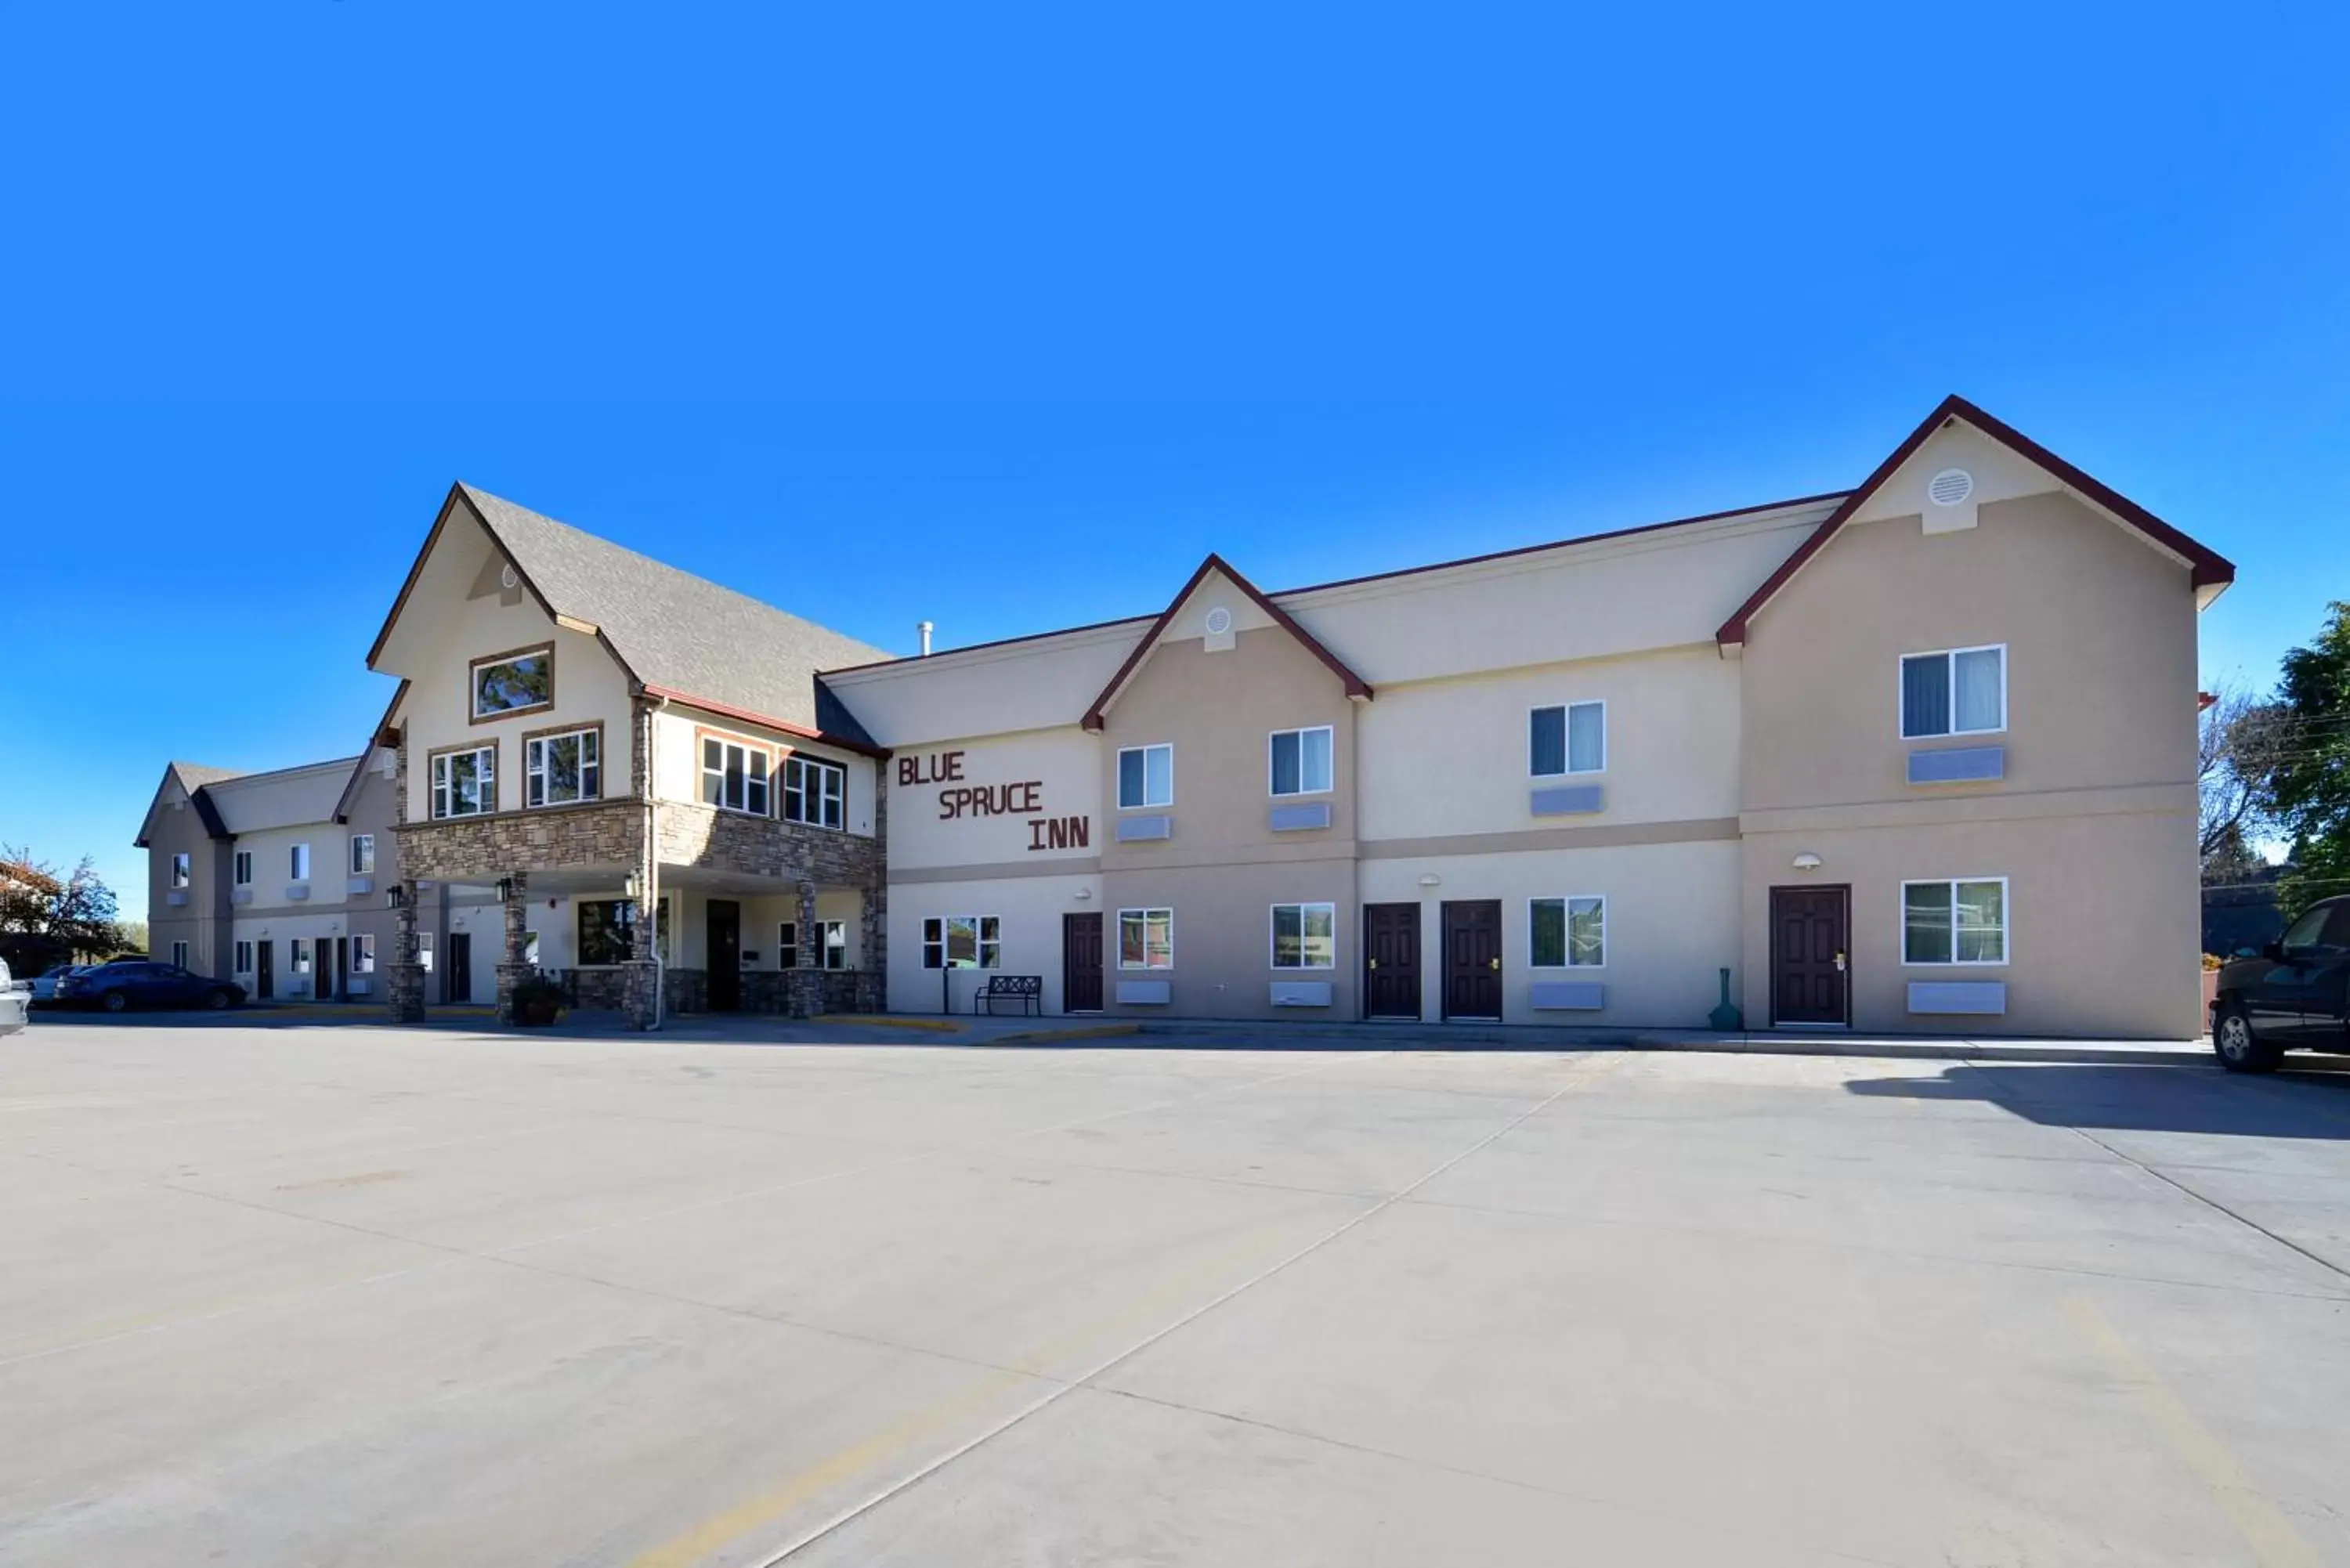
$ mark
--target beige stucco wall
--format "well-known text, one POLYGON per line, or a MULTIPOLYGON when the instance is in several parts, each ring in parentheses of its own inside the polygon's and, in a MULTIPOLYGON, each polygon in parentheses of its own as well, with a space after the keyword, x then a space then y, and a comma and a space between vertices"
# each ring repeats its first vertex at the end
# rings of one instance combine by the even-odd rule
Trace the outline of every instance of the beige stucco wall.
MULTIPOLYGON (((998 918, 1003 944, 1000 973, 1042 975, 1046 1012, 1063 1012, 1063 915, 1102 910, 1101 879, 1088 870, 1048 875, 892 883, 888 906, 889 1006, 892 1012, 940 1013, 943 998, 941 971, 922 969, 921 930, 924 919, 960 916, 998 918)), ((985 982, 983 971, 965 971, 949 976, 954 1011, 967 1012, 973 991, 985 982)), ((1114 978, 1114 955, 1106 952, 1105 990, 1114 978)), ((1107 949, 1114 925, 1114 911, 1105 916, 1107 949)))
MULTIPOLYGON (((875 763, 867 756, 738 720, 704 714, 688 708, 671 706, 653 714, 652 788, 658 799, 697 802, 701 799, 702 774, 697 737, 706 732, 761 743, 777 753, 771 780, 771 815, 780 814, 782 758, 797 751, 841 765, 845 774, 844 811, 845 831, 870 837, 875 823, 875 763)), ((606 789, 607 795, 626 793, 626 774, 606 789)))
POLYGON ((2172 791, 2167 811, 2158 800, 2125 797, 2111 804, 2141 807, 2095 815, 2062 814, 1762 833, 1745 839, 1739 920, 1743 938, 1743 1002, 1751 1027, 1770 1023, 1770 888, 1774 885, 1850 884, 1853 1026, 1860 1031, 2189 1039, 2200 1032, 2199 912, 2192 794, 2172 791), (1978 877, 2009 879, 2009 964, 1906 966, 1901 961, 1900 884, 1905 880, 1978 877), (2003 1017, 1910 1013, 1906 997, 1911 981, 2002 981, 2008 986, 2003 1017), (1819 869, 1796 873, 1790 862, 1802 852, 1820 856, 1819 869))
POLYGON ((1103 874, 1106 1012, 1136 1017, 1179 1015, 1218 1018, 1357 1019, 1360 922, 1352 859, 1327 859, 1134 867, 1103 874), (1271 962, 1273 905, 1325 901, 1335 905, 1335 968, 1326 971, 1274 970, 1271 962), (1124 908, 1166 908, 1174 910, 1172 970, 1123 971, 1118 964, 1118 911, 1124 908), (1275 981, 1328 982, 1332 988, 1330 1006, 1274 1008, 1270 987, 1275 981), (1169 981, 1171 1004, 1121 1006, 1116 999, 1120 980, 1169 981))
POLYGON ((1738 918, 1739 845, 1731 839, 1503 854, 1422 856, 1363 860, 1360 879, 1362 902, 1420 905, 1422 1019, 1442 1017, 1441 905, 1447 901, 1501 901, 1504 1022, 1569 1026, 1701 1027, 1719 997, 1719 969, 1741 963, 1738 918), (1536 898, 1592 897, 1607 898, 1606 964, 1599 968, 1532 968, 1530 903, 1536 898), (1605 985, 1605 1007, 1597 1011, 1536 1011, 1530 1006, 1530 987, 1541 981, 1596 981, 1605 985))
POLYGON ((402 706, 411 759, 407 821, 431 819, 430 753, 454 745, 496 744, 500 809, 516 809, 523 802, 523 734, 572 723, 603 722, 602 794, 611 799, 629 793, 633 708, 625 676, 597 639, 558 627, 525 593, 496 588, 495 556, 485 535, 461 514, 452 516, 400 615, 396 638, 387 645, 382 666, 412 682, 402 706), (473 659, 543 643, 554 644, 554 706, 478 723, 471 722, 470 667, 473 659))
POLYGON ((1071 722, 1054 728, 992 737, 936 739, 902 743, 886 766, 890 770, 889 862, 893 869, 994 867, 1016 869, 1036 863, 1094 858, 1098 855, 1110 826, 1105 817, 1100 741, 1071 722), (952 791, 1035 783, 1035 811, 987 814, 952 791), (1083 818, 1087 844, 1038 849, 1032 821, 1083 818), (949 770, 960 773, 954 780, 941 778, 949 770))
POLYGON ((1726 818, 1738 811, 1739 667, 1720 658, 1710 641, 1702 647, 1501 671, 1480 677, 1388 686, 1359 714, 1361 837, 1374 841, 1572 826, 1726 818), (1529 725, 1533 708, 1596 700, 1606 703, 1606 768, 1601 772, 1536 780, 1530 775, 1529 725), (1530 797, 1537 786, 1595 784, 1605 786, 1606 811, 1567 818, 1534 816, 1530 797))

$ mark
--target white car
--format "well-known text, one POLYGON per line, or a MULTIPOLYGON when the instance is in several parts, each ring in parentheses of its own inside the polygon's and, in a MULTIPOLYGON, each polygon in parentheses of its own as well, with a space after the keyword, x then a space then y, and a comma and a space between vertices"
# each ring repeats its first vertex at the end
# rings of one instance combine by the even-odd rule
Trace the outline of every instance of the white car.
POLYGON ((24 1030, 27 1024, 30 999, 29 990, 19 986, 14 980, 5 960, 0 960, 0 1037, 24 1030))

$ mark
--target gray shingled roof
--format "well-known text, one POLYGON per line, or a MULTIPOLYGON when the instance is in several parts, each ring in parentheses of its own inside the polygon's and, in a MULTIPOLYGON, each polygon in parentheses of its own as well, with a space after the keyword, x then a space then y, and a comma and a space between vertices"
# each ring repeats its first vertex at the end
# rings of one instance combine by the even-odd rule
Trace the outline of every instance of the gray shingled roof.
POLYGON ((595 624, 639 681, 869 743, 864 730, 815 678, 818 670, 889 659, 895 656, 468 485, 459 486, 502 547, 555 612, 595 624))

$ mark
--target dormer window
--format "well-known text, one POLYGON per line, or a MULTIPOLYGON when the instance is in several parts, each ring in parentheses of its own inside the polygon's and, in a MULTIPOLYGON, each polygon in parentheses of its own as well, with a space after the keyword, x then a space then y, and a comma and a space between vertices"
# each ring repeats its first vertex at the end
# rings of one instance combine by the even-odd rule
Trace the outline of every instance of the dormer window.
POLYGON ((470 667, 471 716, 474 723, 550 709, 553 691, 552 645, 514 650, 473 661, 470 667))

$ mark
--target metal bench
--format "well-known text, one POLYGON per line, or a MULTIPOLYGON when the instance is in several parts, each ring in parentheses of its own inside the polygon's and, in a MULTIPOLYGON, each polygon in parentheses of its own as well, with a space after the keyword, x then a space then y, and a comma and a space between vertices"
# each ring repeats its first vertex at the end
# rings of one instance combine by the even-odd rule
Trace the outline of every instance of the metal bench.
POLYGON ((1041 1015, 1044 976, 996 974, 990 977, 972 997, 972 1012, 993 1013, 998 1002, 1011 1002, 1019 1003, 1023 1012, 1041 1015))

